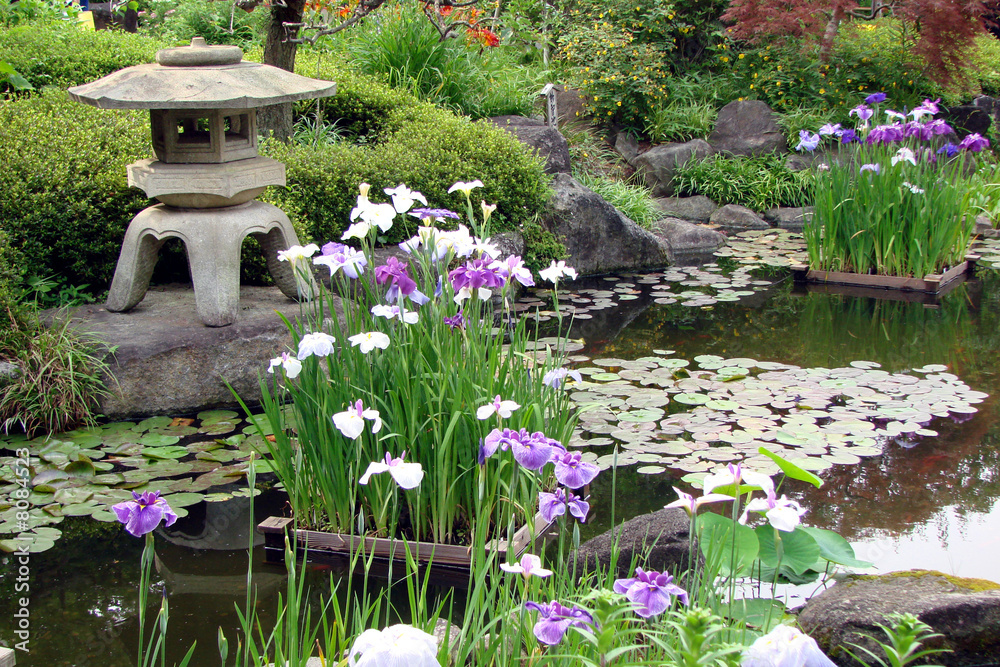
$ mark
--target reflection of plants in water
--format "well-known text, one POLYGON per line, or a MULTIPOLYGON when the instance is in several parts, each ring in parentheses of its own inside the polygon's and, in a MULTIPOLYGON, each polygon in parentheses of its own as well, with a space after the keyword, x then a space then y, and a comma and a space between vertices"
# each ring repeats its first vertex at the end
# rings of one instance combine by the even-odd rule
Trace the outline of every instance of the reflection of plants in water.
POLYGON ((965 339, 971 331, 971 319, 967 305, 967 291, 964 285, 944 297, 936 308, 929 308, 920 303, 842 296, 808 295, 798 327, 798 337, 802 344, 802 352, 809 365, 841 366, 855 360, 876 360, 890 371, 904 370, 929 364, 946 364, 954 370, 963 365, 963 349, 955 341, 965 339))
POLYGON ((890 443, 882 457, 862 462, 859 466, 837 467, 823 475, 825 483, 822 489, 808 489, 803 502, 811 508, 810 521, 815 525, 836 530, 850 540, 871 536, 874 530, 904 533, 913 528, 930 522, 942 507, 957 506, 960 513, 991 511, 1000 493, 1000 428, 990 416, 982 415, 963 427, 945 422, 934 424, 941 436, 924 439, 916 448, 906 449, 890 443))

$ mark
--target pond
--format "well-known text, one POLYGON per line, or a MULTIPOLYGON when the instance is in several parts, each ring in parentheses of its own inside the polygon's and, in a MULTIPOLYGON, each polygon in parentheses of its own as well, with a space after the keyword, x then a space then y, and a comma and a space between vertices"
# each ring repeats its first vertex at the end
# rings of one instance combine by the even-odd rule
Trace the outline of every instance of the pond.
MULTIPOLYGON (((963 576, 1000 579, 995 547, 1000 540, 1000 435, 996 397, 1000 395, 1000 276, 989 270, 932 304, 808 292, 780 278, 763 280, 747 275, 709 281, 704 275, 722 272, 704 270, 601 278, 575 284, 562 301, 581 315, 568 331, 576 361, 588 381, 656 388, 655 369, 722 372, 733 359, 754 374, 780 373, 786 364, 808 369, 854 368, 852 383, 911 369, 915 387, 903 399, 919 406, 944 383, 964 399, 950 402, 960 410, 934 419, 923 436, 904 424, 897 433, 888 418, 873 417, 875 446, 859 437, 839 447, 818 450, 809 440, 809 428, 784 434, 776 445, 801 449, 825 481, 821 489, 792 484, 784 488, 807 508, 805 523, 838 531, 854 544, 858 557, 873 562, 882 571, 923 567, 963 576), (694 289, 712 297, 670 297, 694 289), (650 359, 689 360, 656 363, 650 359)), ((99 523, 88 517, 69 517, 59 526, 63 533, 55 549, 31 556, 31 653, 17 655, 18 665, 134 665, 138 568, 142 542, 123 533, 116 524, 99 523)), ((199 642, 194 665, 218 664, 217 629, 222 626, 232 641, 239 625, 233 604, 243 607, 250 523, 282 511, 281 493, 267 492, 255 499, 255 517, 250 516, 250 498, 191 505, 186 518, 156 535, 158 583, 171 597, 169 662, 179 661, 193 640, 199 642)), ((625 463, 614 475, 601 475, 591 488, 592 518, 584 539, 610 527, 612 476, 617 490, 616 521, 656 510, 675 498, 672 487, 690 488, 684 478, 727 460, 741 442, 705 458, 697 447, 679 448, 669 440, 643 439, 644 424, 704 405, 678 403, 676 392, 668 404, 621 395, 614 411, 648 410, 631 420, 635 428, 602 428, 600 414, 588 416, 588 428, 573 442, 599 459, 612 451, 609 441, 623 435, 625 463)), ((277 594, 286 586, 283 567, 264 563, 260 545, 253 552, 259 610, 265 623, 273 618, 277 594)), ((0 618, 12 618, 16 603, 14 566, 7 555, 0 576, 0 618)), ((320 588, 337 571, 311 567, 309 580, 320 588)), ((15 639, 9 623, 1 623, 0 644, 11 645, 15 639)), ((555 320, 548 316, 542 336, 555 334, 555 320)), ((788 591, 794 603, 813 588, 788 591)), ((678 429, 700 430, 685 421, 678 429)))

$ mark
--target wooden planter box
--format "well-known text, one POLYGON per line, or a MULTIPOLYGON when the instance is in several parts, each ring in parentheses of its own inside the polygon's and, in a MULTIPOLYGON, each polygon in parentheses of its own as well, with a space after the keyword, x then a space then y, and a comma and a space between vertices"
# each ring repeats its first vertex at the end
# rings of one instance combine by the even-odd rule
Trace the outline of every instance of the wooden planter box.
POLYGON ((806 265, 791 266, 795 282, 844 285, 855 287, 909 291, 938 295, 948 286, 974 270, 979 255, 968 254, 964 261, 941 274, 930 274, 922 278, 912 277, 901 277, 867 274, 813 270, 806 265))
MULTIPOLYGON (((307 562, 330 564, 350 567, 352 556, 361 551, 358 563, 364 565, 371 563, 369 571, 377 575, 388 573, 390 566, 395 566, 397 574, 401 572, 406 560, 407 548, 422 570, 428 570, 441 583, 453 585, 466 583, 471 573, 471 547, 350 535, 294 528, 294 519, 284 517, 269 517, 258 525, 258 531, 264 535, 265 561, 275 563, 284 562, 286 532, 294 542, 294 546, 307 562)), ((500 560, 506 560, 510 552, 515 560, 543 541, 552 537, 554 522, 547 522, 537 513, 534 520, 536 528, 534 541, 528 526, 522 526, 514 535, 510 544, 504 539, 491 541, 487 546, 487 550, 495 550, 500 560)))

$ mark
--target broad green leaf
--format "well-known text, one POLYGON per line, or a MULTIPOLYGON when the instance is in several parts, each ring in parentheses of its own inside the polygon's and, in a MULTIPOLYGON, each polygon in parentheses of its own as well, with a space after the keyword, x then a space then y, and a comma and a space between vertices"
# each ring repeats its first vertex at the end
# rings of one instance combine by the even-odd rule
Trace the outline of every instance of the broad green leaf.
POLYGON ((860 568, 867 568, 874 567, 872 563, 857 559, 854 550, 848 541, 834 531, 813 527, 799 526, 799 529, 812 536, 819 548, 821 557, 832 562, 849 567, 860 568))
POLYGON ((734 574, 738 576, 748 573, 752 564, 757 558, 759 547, 757 537, 753 530, 736 522, 731 518, 709 512, 698 516, 696 528, 699 547, 708 562, 719 563, 721 574, 734 574))
POLYGON ((768 523, 755 529, 759 547, 759 558, 766 565, 779 568, 779 572, 786 568, 798 575, 802 575, 816 564, 820 554, 820 549, 813 537, 804 531, 798 529, 791 532, 777 531, 768 523), (780 534, 781 546, 781 552, 779 556, 775 535, 776 531, 780 534))
POLYGON ((823 482, 818 476, 800 467, 796 464, 787 460, 763 446, 758 449, 758 452, 770 458, 775 462, 785 475, 790 478, 809 483, 818 488, 822 486, 823 482))

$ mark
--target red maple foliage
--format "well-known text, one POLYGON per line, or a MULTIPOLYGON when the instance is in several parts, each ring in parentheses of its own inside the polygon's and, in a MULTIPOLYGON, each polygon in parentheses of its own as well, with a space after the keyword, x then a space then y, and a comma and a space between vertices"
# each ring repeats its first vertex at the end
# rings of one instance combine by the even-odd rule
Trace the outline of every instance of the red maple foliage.
MULTIPOLYGON (((958 68, 966 63, 975 37, 984 32, 985 3, 980 0, 895 0, 873 4, 881 7, 883 12, 905 21, 914 28, 918 36, 914 52, 923 58, 927 66, 927 75, 944 84, 951 82, 958 68)), ((828 54, 839 25, 842 21, 872 10, 860 7, 857 0, 733 0, 721 19, 731 26, 728 33, 735 39, 755 44, 768 40, 786 38, 819 38, 821 42, 821 56, 828 54)))

